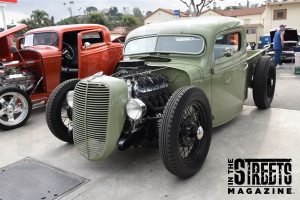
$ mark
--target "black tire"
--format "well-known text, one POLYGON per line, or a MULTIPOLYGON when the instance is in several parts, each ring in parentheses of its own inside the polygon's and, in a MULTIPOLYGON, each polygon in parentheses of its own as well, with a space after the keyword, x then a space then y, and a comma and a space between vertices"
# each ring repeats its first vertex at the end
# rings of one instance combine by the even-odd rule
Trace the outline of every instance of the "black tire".
MULTIPOLYGON (((30 98, 28 94, 22 90, 16 87, 3 87, 1 88, 0 89, 0 102, 2 98, 3 95, 5 101, 7 102, 11 100, 13 96, 8 94, 14 93, 13 94, 19 95, 19 101, 18 105, 22 105, 22 109, 25 109, 20 114, 17 113, 12 115, 17 118, 14 118, 14 122, 9 123, 8 120, 8 115, 4 114, 3 116, 1 112, 0 123, 0 129, 7 130, 15 129, 16 128, 20 127, 26 123, 30 116, 32 111, 32 103, 30 98), (21 99, 23 100, 21 102, 20 98, 21 99)), ((5 104, 4 106, 1 102, 0 105, 0 110, 4 109, 5 104)), ((15 102, 14 105, 16 106, 15 102)))
MULTIPOLYGON (((64 123, 62 119, 62 112, 61 112, 66 103, 65 101, 66 99, 66 95, 69 91, 74 90, 74 89, 76 85, 79 81, 79 79, 70 79, 60 84, 52 93, 49 98, 48 103, 46 109, 46 116, 47 124, 50 130, 54 136, 61 140, 65 142, 72 143, 74 143, 73 138, 73 134, 69 132, 68 128, 64 123)), ((72 120, 70 116, 68 120, 72 120)), ((70 110, 69 113, 71 113, 70 110)), ((67 108, 70 109, 72 108, 67 108)))
POLYGON ((116 73, 119 67, 119 62, 115 67, 113 73, 114 75, 116 73))
POLYGON ((201 89, 194 87, 184 87, 177 90, 170 98, 165 108, 162 119, 159 135, 159 149, 162 160, 167 170, 173 174, 181 178, 186 178, 190 177, 199 171, 205 160, 210 146, 212 130, 212 116, 209 102, 205 94, 201 89), (192 141, 193 145, 187 156, 184 149, 188 147, 183 143, 187 142, 189 143, 192 141), (192 107, 197 115, 192 115, 183 117, 184 113, 192 107), (203 137, 198 139, 195 130, 199 130, 201 126, 204 131, 203 137), (194 116, 199 116, 195 118, 194 116), (186 129, 189 128, 189 131, 186 129))
POLYGON ((260 109, 264 109, 269 108, 272 102, 274 96, 276 83, 276 69, 271 57, 267 56, 262 56, 264 57, 261 57, 257 64, 254 74, 253 81, 253 98, 256 106, 260 109))

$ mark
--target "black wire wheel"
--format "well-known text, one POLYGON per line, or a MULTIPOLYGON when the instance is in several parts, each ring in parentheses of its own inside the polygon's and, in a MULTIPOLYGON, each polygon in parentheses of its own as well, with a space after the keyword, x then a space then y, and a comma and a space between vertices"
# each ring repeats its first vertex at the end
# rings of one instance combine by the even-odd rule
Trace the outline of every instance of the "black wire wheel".
POLYGON ((61 119, 64 125, 67 127, 68 131, 72 131, 73 126, 72 117, 72 109, 68 104, 66 99, 65 99, 62 105, 61 110, 61 119))
POLYGON ((159 136, 159 147, 161 156, 164 164, 168 171, 177 176, 183 178, 187 178, 197 173, 203 164, 206 158, 210 145, 212 130, 212 121, 210 105, 205 93, 201 89, 194 87, 184 87, 177 90, 170 98, 166 106, 163 114, 159 136))
POLYGON ((206 124, 204 116, 203 109, 197 102, 193 102, 193 103, 188 106, 187 106, 182 115, 179 132, 179 149, 181 157, 185 159, 186 160, 193 160, 197 154, 198 153, 197 151, 201 150, 203 140, 202 139, 204 135, 204 131, 202 126, 206 124))
POLYGON ((262 56, 258 62, 258 63, 255 69, 253 80, 253 98, 256 106, 260 109, 264 109, 269 108, 273 100, 274 95, 275 91, 276 81, 276 69, 271 59, 271 57, 267 56, 262 56))
POLYGON ((49 98, 46 110, 46 116, 47 124, 50 130, 54 136, 61 140, 65 142, 72 143, 74 143, 73 138, 73 134, 72 129, 73 131, 72 114, 72 108, 68 105, 67 100, 67 96, 68 92, 73 91, 76 85, 79 81, 79 79, 72 79, 64 82, 59 85, 52 93, 49 98))

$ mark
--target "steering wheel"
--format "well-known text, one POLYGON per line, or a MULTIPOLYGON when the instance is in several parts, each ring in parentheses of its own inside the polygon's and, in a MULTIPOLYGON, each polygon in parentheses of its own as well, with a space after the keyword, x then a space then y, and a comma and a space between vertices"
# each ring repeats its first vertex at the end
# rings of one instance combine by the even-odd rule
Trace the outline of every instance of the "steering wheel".
POLYGON ((64 42, 63 44, 63 48, 62 53, 63 58, 65 58, 70 61, 71 60, 73 59, 75 55, 74 52, 73 48, 68 44, 64 42))

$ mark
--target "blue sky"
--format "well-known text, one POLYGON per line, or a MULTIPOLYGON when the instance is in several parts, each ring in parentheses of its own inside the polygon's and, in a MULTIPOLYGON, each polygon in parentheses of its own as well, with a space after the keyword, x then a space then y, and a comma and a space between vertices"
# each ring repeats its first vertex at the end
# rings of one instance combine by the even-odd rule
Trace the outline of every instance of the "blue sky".
MULTIPOLYGON (((145 0, 74 0, 74 11, 75 15, 82 14, 84 9, 89 6, 94 6, 101 10, 113 6, 117 6, 120 12, 124 7, 128 7, 132 10, 134 7, 138 7, 146 13, 149 10, 153 11, 159 8, 176 9, 180 9, 186 11, 186 6, 179 0, 153 0, 149 1, 145 0), (80 7, 82 9, 79 11, 80 7)), ((66 8, 62 3, 66 3, 68 7, 70 6, 69 1, 71 0, 19 0, 19 4, 7 4, 5 9, 6 11, 6 20, 8 24, 11 24, 12 22, 17 23, 20 19, 25 18, 30 16, 32 10, 39 9, 45 10, 50 16, 54 16, 56 22, 63 18, 69 16, 68 12, 66 8)), ((236 5, 240 2, 245 5, 248 0, 239 0, 241 1, 233 0, 223 0, 225 1, 216 0, 218 5, 224 7, 228 5, 236 5)), ((257 0, 250 0, 250 3, 260 3, 263 1, 257 0)), ((1 14, 0 16, 0 27, 3 27, 1 14)))

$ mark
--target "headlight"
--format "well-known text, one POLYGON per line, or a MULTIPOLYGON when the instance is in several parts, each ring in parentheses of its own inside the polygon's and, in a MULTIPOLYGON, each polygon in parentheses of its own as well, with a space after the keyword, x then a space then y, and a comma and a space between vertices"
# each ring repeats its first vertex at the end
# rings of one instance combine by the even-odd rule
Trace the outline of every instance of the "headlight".
POLYGON ((146 106, 141 100, 137 99, 132 99, 128 101, 126 105, 126 109, 128 117, 133 120, 136 121, 140 119, 145 115, 146 111, 146 106))
POLYGON ((72 108, 73 108, 73 104, 74 94, 74 90, 70 91, 67 93, 66 98, 68 105, 72 108))

